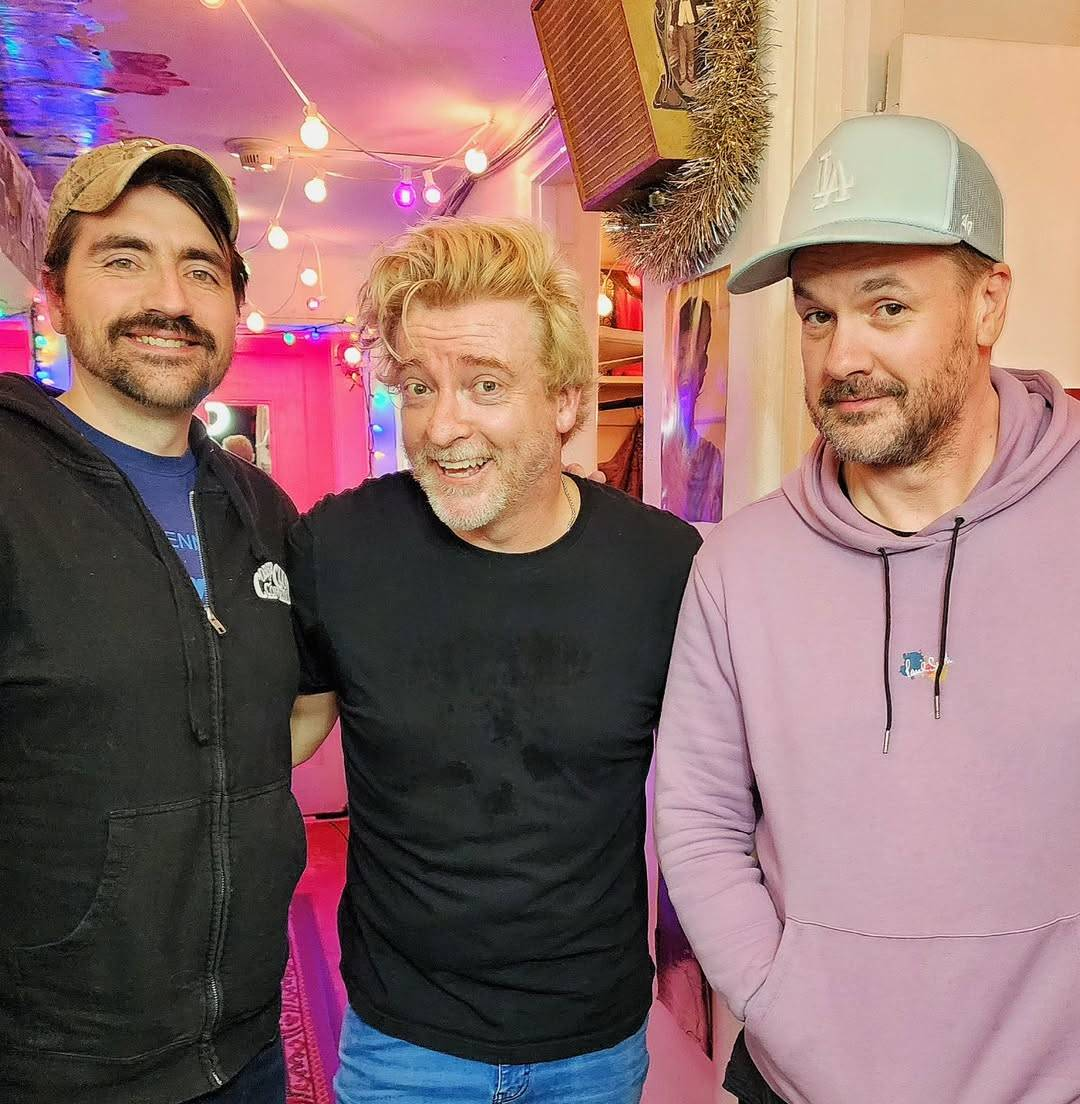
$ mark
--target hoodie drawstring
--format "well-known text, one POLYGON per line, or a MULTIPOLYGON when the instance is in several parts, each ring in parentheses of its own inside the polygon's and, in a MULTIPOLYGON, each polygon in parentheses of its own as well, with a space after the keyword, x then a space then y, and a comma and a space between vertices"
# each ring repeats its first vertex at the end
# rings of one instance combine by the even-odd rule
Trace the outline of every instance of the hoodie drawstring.
POLYGON ((890 675, 891 627, 891 584, 888 554, 885 548, 878 548, 882 560, 884 576, 885 600, 884 666, 884 685, 886 704, 886 721, 882 753, 887 754, 889 750, 893 715, 890 675))
POLYGON ((943 599, 939 648, 939 655, 934 686, 934 703, 935 719, 940 719, 941 713, 940 705, 941 683, 945 670, 947 655, 947 634, 952 582, 959 532, 966 520, 962 517, 957 517, 954 522, 943 599))
MULTIPOLYGON (((934 715, 936 720, 941 718, 941 686, 946 664, 949 613, 951 598, 951 590, 960 530, 965 523, 965 518, 957 516, 954 520, 943 597, 939 643, 939 654, 934 681, 934 715)), ((885 602, 884 659, 884 685, 886 708, 886 721, 882 753, 887 754, 890 746, 893 717, 893 705, 891 692, 890 661, 892 619, 891 610, 891 582, 888 550, 878 547, 878 554, 881 558, 883 567, 885 602)))

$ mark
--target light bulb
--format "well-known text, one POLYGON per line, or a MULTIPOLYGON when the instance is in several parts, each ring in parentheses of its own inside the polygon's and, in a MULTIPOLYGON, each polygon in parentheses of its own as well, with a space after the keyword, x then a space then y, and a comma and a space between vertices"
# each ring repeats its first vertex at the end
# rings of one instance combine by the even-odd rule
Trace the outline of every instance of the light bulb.
POLYGON ((416 190, 412 182, 411 170, 407 167, 401 170, 401 178, 393 193, 394 202, 402 209, 407 209, 413 207, 416 201, 416 190))
POLYGON ((635 273, 630 273, 627 278, 628 284, 636 290, 641 289, 642 284, 640 276, 635 273))
POLYGON ((307 299, 306 304, 308 310, 313 311, 318 310, 321 304, 321 299, 314 296, 307 299))
POLYGON ((247 316, 246 323, 248 330, 253 333, 261 333, 265 330, 266 324, 264 317, 259 311, 254 310, 247 316))
POLYGON ((296 344, 296 335, 289 331, 288 331, 283 334, 282 340, 286 346, 291 347, 296 344))
POLYGON ((348 365, 352 367, 358 366, 362 360, 362 355, 361 350, 354 345, 348 345, 343 352, 343 358, 348 365))
POLYGON ((437 206, 442 200, 442 191, 434 179, 432 170, 425 170, 423 174, 425 185, 423 192, 423 197, 426 203, 431 206, 437 206))
POLYGON ((201 0, 202 4, 209 9, 216 9, 222 7, 226 0, 201 0))
POLYGON ((327 127, 318 112, 314 103, 308 103, 303 110, 305 118, 300 130, 300 138, 304 145, 313 150, 323 150, 328 144, 330 135, 327 127))
POLYGON ((598 295, 597 307, 599 316, 605 318, 611 315, 614 310, 614 304, 611 298, 606 294, 602 292, 598 295))
POLYGON ((267 234, 267 242, 273 248, 280 251, 286 249, 289 244, 289 235, 279 223, 272 222, 267 234))
POLYGON ((318 204, 324 202, 327 197, 327 186, 325 180, 320 174, 317 174, 304 184, 304 191, 307 198, 313 203, 318 204))
POLYGON ((318 274, 316 270, 310 267, 306 267, 300 272, 299 277, 301 283, 308 287, 315 287, 318 282, 318 274))
POLYGON ((489 161, 487 153, 481 147, 472 147, 465 153, 464 160, 465 166, 468 171, 474 175, 480 175, 486 171, 488 167, 489 161))

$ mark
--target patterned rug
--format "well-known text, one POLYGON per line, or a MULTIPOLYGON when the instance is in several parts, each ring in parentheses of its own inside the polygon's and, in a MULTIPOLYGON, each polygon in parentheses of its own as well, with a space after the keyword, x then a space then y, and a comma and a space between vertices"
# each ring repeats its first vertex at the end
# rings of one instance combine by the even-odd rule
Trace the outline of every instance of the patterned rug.
POLYGON ((333 994, 325 954, 318 936, 311 899, 299 895, 294 898, 289 917, 289 939, 290 955, 283 981, 281 1028, 288 1074, 288 1104, 333 1104, 332 1079, 337 1065, 336 1044, 340 1029, 340 1014, 335 1014, 333 994))

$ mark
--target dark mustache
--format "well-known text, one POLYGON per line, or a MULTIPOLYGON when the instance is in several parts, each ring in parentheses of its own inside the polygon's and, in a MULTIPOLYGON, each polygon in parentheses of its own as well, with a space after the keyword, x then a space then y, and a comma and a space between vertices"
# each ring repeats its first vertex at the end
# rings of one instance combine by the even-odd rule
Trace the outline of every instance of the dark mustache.
POLYGON ((820 404, 830 406, 846 401, 855 401, 888 397, 892 397, 903 400, 907 393, 907 388, 898 382, 890 383, 876 383, 865 379, 852 378, 833 381, 822 389, 820 396, 820 404))
POLYGON ((111 324, 108 329, 108 335, 111 340, 117 340, 134 329, 148 329, 175 335, 191 341, 204 347, 212 354, 217 352, 217 344, 212 334, 195 323, 193 319, 187 316, 172 317, 153 312, 145 312, 120 319, 111 324))

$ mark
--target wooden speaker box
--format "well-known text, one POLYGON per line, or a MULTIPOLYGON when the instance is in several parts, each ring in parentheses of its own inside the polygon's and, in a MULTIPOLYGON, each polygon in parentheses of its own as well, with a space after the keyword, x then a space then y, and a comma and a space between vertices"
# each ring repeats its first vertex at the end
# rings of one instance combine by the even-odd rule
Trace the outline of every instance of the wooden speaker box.
POLYGON ((532 15, 583 207, 587 211, 611 210, 640 198, 657 182, 691 156, 689 119, 686 110, 688 82, 681 70, 676 40, 677 0, 532 0, 532 15))

